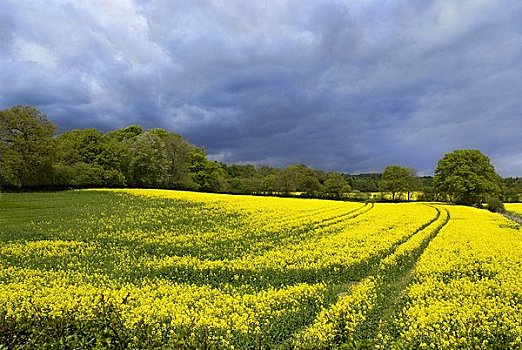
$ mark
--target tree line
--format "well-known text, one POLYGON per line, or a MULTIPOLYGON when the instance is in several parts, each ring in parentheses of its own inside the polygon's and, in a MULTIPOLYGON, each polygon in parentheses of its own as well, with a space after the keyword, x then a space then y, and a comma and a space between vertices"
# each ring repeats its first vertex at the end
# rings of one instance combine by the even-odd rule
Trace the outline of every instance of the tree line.
POLYGON ((290 165, 282 169, 266 165, 236 164, 229 165, 207 159, 204 149, 190 143, 180 135, 160 128, 145 130, 140 126, 133 125, 105 133, 93 128, 75 129, 56 135, 56 126, 39 110, 30 106, 17 106, 0 111, 0 187, 14 189, 111 187, 159 188, 242 194, 298 195, 307 197, 341 199, 349 192, 352 199, 370 199, 375 192, 390 194, 390 200, 410 200, 414 192, 421 193, 420 200, 450 200, 467 204, 485 200, 485 195, 498 197, 505 201, 517 201, 522 190, 522 179, 516 178, 502 179, 492 169, 488 169, 489 159, 485 158, 487 164, 480 171, 493 174, 483 181, 480 174, 474 177, 466 175, 485 160, 475 153, 471 163, 456 165, 463 155, 447 160, 446 170, 457 167, 462 173, 444 175, 442 159, 434 177, 418 177, 415 170, 397 165, 388 166, 382 174, 349 175, 338 172, 327 172, 309 167, 303 164, 290 165), (471 192, 462 196, 458 191, 471 192), (478 184, 469 184, 479 178, 478 184), (445 177, 445 181, 440 180, 442 173, 445 177))
POLYGON ((105 133, 93 128, 75 129, 56 135, 56 126, 36 108, 29 106, 17 106, 0 111, 0 185, 4 188, 33 188, 70 187, 78 188, 93 187, 130 187, 178 189, 211 192, 276 194, 289 195, 296 192, 308 197, 326 197, 339 198, 345 193, 351 191, 350 183, 376 187, 371 180, 358 182, 340 173, 316 170, 301 164, 280 169, 266 165, 256 167, 248 164, 238 164, 228 165, 207 159, 204 149, 191 144, 180 135, 160 128, 145 130, 140 126, 133 125, 105 133))

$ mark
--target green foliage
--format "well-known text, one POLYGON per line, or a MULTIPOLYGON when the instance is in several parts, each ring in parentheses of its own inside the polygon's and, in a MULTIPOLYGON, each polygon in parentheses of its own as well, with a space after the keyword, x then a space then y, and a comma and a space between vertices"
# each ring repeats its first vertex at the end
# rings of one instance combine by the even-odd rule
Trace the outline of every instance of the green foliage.
POLYGON ((502 186, 502 197, 505 202, 510 203, 519 202, 522 198, 522 178, 507 178, 503 179, 502 186))
POLYGON ((167 169, 164 186, 168 188, 188 189, 194 186, 189 173, 190 161, 191 160, 190 155, 191 150, 195 147, 182 138, 180 135, 173 133, 168 133, 161 136, 165 147, 167 169))
POLYGON ((330 172, 332 173, 328 173, 323 185, 323 191, 326 197, 338 199, 342 197, 345 193, 350 191, 350 187, 347 182, 343 175, 336 173, 330 172))
POLYGON ((164 142, 159 135, 147 132, 137 136, 129 146, 131 156, 129 162, 129 184, 134 187, 161 187, 164 183, 167 170, 167 156, 164 142))
POLYGON ((386 167, 379 181, 379 189, 384 192, 390 192, 392 195, 392 200, 400 199, 402 193, 407 192, 409 201, 410 197, 410 193, 415 190, 420 186, 415 170, 397 165, 393 165, 386 167))
POLYGON ((93 128, 70 130, 53 139, 55 127, 47 118, 36 109, 29 106, 18 106, 10 109, 0 111, 0 185, 12 187, 55 186, 90 187, 151 187, 221 191, 227 188, 226 179, 222 167, 206 160, 203 152, 203 163, 197 163, 200 159, 196 157, 196 164, 190 164, 194 159, 190 153, 196 148, 179 135, 160 129, 143 130, 141 126, 133 125, 104 134, 100 131, 93 128), (196 183, 193 179, 199 179, 201 183, 196 183), (194 174, 190 169, 198 169, 194 174))
POLYGON ((318 172, 310 168, 303 164, 299 164, 297 165, 292 165, 288 166, 281 172, 278 175, 275 183, 276 191, 287 196, 293 192, 300 192, 303 196, 312 197, 317 196, 321 186, 318 172))
POLYGON ((458 204, 469 205, 478 205, 486 201, 489 196, 494 197, 500 195, 501 178, 497 174, 488 157, 483 154, 478 150, 457 150, 453 152, 446 154, 438 163, 433 181, 433 185, 437 192, 451 201, 458 204))
POLYGON ((348 181, 349 184, 353 190, 357 190, 361 192, 365 192, 369 193, 374 192, 379 192, 379 180, 382 174, 360 174, 358 175, 353 175, 349 176, 348 181))
POLYGON ((492 212, 500 213, 504 213, 505 212, 505 208, 504 205, 501 200, 497 197, 490 197, 487 202, 487 209, 492 212))
POLYGON ((49 121, 46 116, 33 107, 27 106, 17 106, 10 109, 0 110, 0 176, 5 185, 17 187, 29 187, 43 184, 48 185, 52 184, 53 179, 54 142, 53 137, 56 126, 49 121))
POLYGON ((189 152, 193 147, 180 136, 161 129, 152 129, 145 132, 138 126, 132 126, 105 134, 95 129, 74 130, 63 133, 57 138, 58 154, 58 170, 62 175, 61 182, 76 187, 122 187, 126 185, 138 187, 193 188, 189 172, 189 152))
POLYGON ((260 180, 260 190, 262 193, 273 194, 277 189, 276 185, 277 181, 277 177, 278 178, 276 174, 269 174, 265 176, 260 180))
POLYGON ((144 132, 143 128, 141 126, 137 125, 132 125, 127 127, 123 128, 110 132, 107 134, 109 137, 121 142, 122 141, 127 141, 132 140, 139 135, 143 134, 144 132))
POLYGON ((229 166, 208 160, 204 150, 189 143, 181 135, 157 128, 145 131, 140 125, 132 125, 106 133, 92 128, 69 130, 54 138, 55 126, 38 109, 28 106, 17 106, 0 112, 0 186, 21 188, 43 186, 90 187, 148 187, 248 194, 300 195, 307 197, 324 197, 337 199, 350 190, 352 199, 365 200, 378 191, 390 193, 393 200, 401 200, 406 192, 408 201, 413 191, 423 191, 422 200, 441 200, 450 199, 461 204, 476 204, 487 199, 487 195, 498 196, 505 202, 518 202, 522 195, 522 179, 517 178, 505 179, 501 187, 497 176, 487 160, 485 165, 473 151, 457 151, 471 154, 466 155, 458 154, 454 157, 447 155, 439 163, 437 180, 430 184, 431 178, 418 178, 414 170, 396 165, 388 166, 382 175, 375 174, 346 175, 338 173, 327 174, 322 171, 310 168, 303 164, 290 165, 283 169, 274 168, 266 165, 234 164, 229 166))
POLYGON ((296 192, 295 173, 292 168, 287 167, 280 173, 276 180, 275 184, 277 192, 278 192, 284 195, 288 195, 292 192, 296 192))
POLYGON ((321 184, 320 183, 318 173, 314 170, 302 164, 295 167, 295 172, 296 190, 304 194, 308 197, 316 197, 320 189, 321 184))
POLYGON ((195 185, 195 189, 207 192, 224 192, 227 188, 226 177, 227 179, 227 174, 224 168, 216 162, 206 160, 204 149, 200 148, 193 148, 189 154, 190 159, 189 166, 190 175, 195 185))
POLYGON ((264 166, 257 168, 253 165, 249 164, 234 164, 230 166, 223 166, 227 169, 228 185, 228 191, 232 193, 254 194, 257 193, 271 193, 275 192, 275 188, 274 181, 270 185, 268 177, 272 177, 274 169, 267 166, 264 166))
POLYGON ((92 128, 86 129, 77 129, 65 132, 56 138, 57 148, 57 158, 59 171, 62 175, 62 183, 68 185, 78 187, 116 187, 126 185, 126 180, 122 168, 123 148, 116 140, 109 138, 99 131, 92 128))

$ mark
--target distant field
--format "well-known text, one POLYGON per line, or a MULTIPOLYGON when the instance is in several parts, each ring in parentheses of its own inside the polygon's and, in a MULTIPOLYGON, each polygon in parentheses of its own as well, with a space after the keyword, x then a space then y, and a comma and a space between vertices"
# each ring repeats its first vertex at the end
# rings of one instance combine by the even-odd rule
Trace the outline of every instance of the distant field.
POLYGON ((38 348, 47 344, 54 348, 81 348, 284 349, 377 348, 417 349, 422 348, 451 349, 522 348, 522 231, 519 226, 496 214, 473 208, 420 203, 372 204, 301 199, 223 195, 157 190, 89 190, 54 193, 0 194, 0 343, 9 348, 38 348))
POLYGON ((507 210, 520 216, 522 216, 522 203, 506 203, 505 206, 506 210, 507 210))

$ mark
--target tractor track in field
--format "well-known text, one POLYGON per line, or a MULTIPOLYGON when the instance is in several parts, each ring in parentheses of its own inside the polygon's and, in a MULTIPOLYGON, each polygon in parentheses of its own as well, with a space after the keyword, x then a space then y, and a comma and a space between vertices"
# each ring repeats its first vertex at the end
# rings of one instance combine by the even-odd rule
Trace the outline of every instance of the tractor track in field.
MULTIPOLYGON (((445 211, 446 217, 434 230, 431 234, 427 236, 415 250, 409 255, 409 259, 403 259, 403 265, 396 272, 392 271, 390 275, 382 275, 380 278, 380 286, 378 296, 377 306, 369 317, 367 322, 363 323, 358 331, 357 337, 364 341, 353 344, 357 348, 374 348, 377 344, 374 342, 378 339, 378 334, 391 329, 394 325, 394 317, 400 310, 401 303, 406 292, 413 279, 415 266, 429 244, 448 223, 451 218, 449 211, 445 208, 439 209, 445 211)), ((438 208, 434 207, 435 208, 440 212, 438 208)))
POLYGON ((354 219, 369 212, 374 208, 374 204, 370 202, 369 206, 367 203, 366 205, 351 211, 345 213, 313 224, 313 229, 316 229, 329 226, 340 223, 345 221, 354 219))
MULTIPOLYGON (((299 236, 303 237, 302 239, 307 240, 306 236, 310 233, 323 228, 340 224, 340 223, 347 222, 365 214, 372 210, 375 204, 371 203, 338 215, 331 216, 325 219, 321 220, 310 221, 304 225, 300 225, 292 228, 293 229, 306 227, 306 231, 308 234, 300 234, 299 236)), ((307 217, 302 215, 301 217, 307 217)), ((296 220, 293 217, 292 220, 296 220)))
MULTIPOLYGON (((349 296, 357 291, 359 287, 369 281, 374 281, 376 286, 372 295, 375 299, 374 307, 368 310, 359 310, 365 314, 364 320, 359 323, 353 332, 338 334, 335 343, 345 349, 374 349, 378 344, 378 335, 384 331, 390 330, 393 326, 394 317, 400 309, 402 301, 408 286, 412 282, 415 266, 417 262, 429 244, 447 224, 450 219, 450 213, 446 208, 427 205, 437 211, 437 215, 406 238, 395 244, 390 253, 380 259, 366 276, 356 281, 347 282, 343 287, 344 292, 338 293, 338 298, 349 296), (395 257, 391 263, 382 262, 389 257, 395 257), (406 246, 416 239, 419 240, 418 244, 414 241, 414 245, 410 247, 406 246), (404 249, 400 252, 400 247, 404 245, 404 249)), ((334 307, 335 302, 329 308, 334 307)), ((340 320, 341 324, 345 321, 340 320)))
MULTIPOLYGON (((369 211, 373 209, 374 205, 373 203, 369 204, 365 204, 365 205, 341 214, 331 216, 323 220, 319 220, 311 221, 304 225, 300 225, 295 227, 291 227, 292 230, 306 228, 305 231, 308 233, 302 233, 296 236, 303 237, 300 239, 306 240, 306 237, 309 233, 325 227, 334 225, 354 219, 369 212, 369 211)), ((297 218, 302 218, 306 217, 306 214, 297 216, 297 218)), ((272 236, 272 232, 267 232, 266 237, 272 236)), ((293 217, 291 220, 296 220, 293 217)), ((286 220, 286 222, 290 221, 290 220, 286 220)), ((257 237, 263 237, 262 235, 257 237)))
MULTIPOLYGON (((336 335, 334 342, 335 346, 331 343, 326 348, 342 346, 343 349, 370 349, 375 348, 377 336, 380 332, 393 325, 393 317, 399 309, 401 301, 407 287, 412 281, 414 268, 418 260, 432 240, 449 221, 451 216, 446 208, 441 208, 431 205, 426 205, 436 210, 437 213, 435 217, 421 226, 411 234, 393 245, 386 255, 381 257, 372 263, 373 267, 363 276, 359 279, 345 282, 337 292, 337 300, 330 305, 327 310, 331 310, 338 302, 342 302, 342 298, 349 297, 359 289, 370 281, 374 281, 376 286, 370 297, 374 296, 376 300, 375 305, 371 310, 358 310, 365 314, 365 320, 358 324, 353 332, 347 333, 342 331, 336 335), (412 247, 399 252, 401 246, 408 244, 413 239, 421 240, 412 247), (396 256, 392 263, 383 263, 387 258, 396 256), (445 217, 441 218, 444 213, 445 217)), ((329 320, 339 329, 343 329, 342 323, 354 321, 351 317, 360 317, 352 314, 349 319, 329 320)))
POLYGON ((519 225, 521 225, 522 227, 522 218, 521 216, 511 212, 506 212, 502 214, 504 215, 503 216, 512 221, 513 221, 519 225))
POLYGON ((292 225, 291 222, 298 221, 302 219, 307 219, 314 215, 321 213, 326 213, 333 212, 341 207, 332 208, 311 210, 311 211, 298 215, 294 217, 287 217, 283 220, 278 221, 285 225, 289 225, 289 228, 294 229, 302 227, 307 226, 307 231, 313 231, 326 226, 339 223, 345 221, 353 219, 370 211, 374 207, 373 203, 370 204, 366 203, 366 204, 354 209, 348 211, 344 213, 336 215, 330 215, 325 218, 321 220, 319 219, 311 220, 303 225, 303 224, 296 225, 292 225))

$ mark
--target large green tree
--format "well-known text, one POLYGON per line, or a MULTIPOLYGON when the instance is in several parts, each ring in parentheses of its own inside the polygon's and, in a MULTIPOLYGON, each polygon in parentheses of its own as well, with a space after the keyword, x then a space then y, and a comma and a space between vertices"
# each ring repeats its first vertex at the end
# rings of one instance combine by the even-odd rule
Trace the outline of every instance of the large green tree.
POLYGON ((296 191, 301 192, 301 195, 309 197, 316 197, 321 187, 319 179, 319 175, 317 171, 302 164, 296 166, 292 166, 295 170, 296 191))
POLYGON ((249 164, 234 164, 230 166, 226 166, 227 173, 228 177, 228 191, 235 193, 245 193, 249 194, 254 193, 260 191, 261 185, 261 175, 253 165, 249 164))
POLYGON ((128 168, 128 181, 130 186, 135 187, 165 187, 166 180, 169 167, 167 159, 167 154, 164 139, 156 132, 146 132, 135 137, 129 145, 130 156, 128 168))
POLYGON ((384 192, 389 192, 392 196, 392 200, 400 199, 403 193, 408 193, 408 201, 410 198, 410 193, 418 186, 416 174, 415 170, 397 165, 391 165, 386 167, 379 181, 379 189, 384 192))
POLYGON ((307 196, 315 196, 320 189, 320 185, 318 172, 310 168, 303 164, 299 164, 295 165, 288 165, 283 171, 278 174, 276 183, 277 191, 287 196, 293 192, 298 192, 302 195, 307 196))
POLYGON ((343 197, 343 195, 351 190, 349 185, 344 176, 339 173, 332 172, 327 174, 326 178, 323 184, 323 191, 326 196, 332 198, 339 199, 343 197))
POLYGON ((190 164, 189 171, 194 185, 193 189, 208 192, 223 192, 227 191, 227 173, 222 164, 212 161, 207 160, 205 150, 201 148, 194 147, 190 152, 190 164))
POLYGON ((11 109, 0 110, 0 181, 9 186, 20 187, 48 185, 54 183, 54 175, 53 166, 55 154, 53 136, 56 128, 54 124, 48 120, 46 116, 37 109, 30 106, 16 106, 11 109))
POLYGON ((379 181, 381 174, 373 173, 368 174, 351 175, 348 179, 348 182, 352 189, 357 191, 364 192, 375 192, 379 191, 379 186, 378 188, 379 181))
POLYGON ((503 179, 502 190, 502 197, 505 202, 517 202, 520 200, 522 193, 522 178, 514 178, 511 177, 503 179))
POLYGON ((104 186, 113 187, 118 186, 120 187, 126 184, 125 177, 122 170, 123 149, 121 143, 115 139, 108 137, 98 130, 93 128, 75 129, 63 133, 56 138, 58 161, 58 166, 60 171, 63 184, 70 185, 77 187, 91 187, 104 186))
POLYGON ((488 157, 478 150, 456 150, 450 153, 445 154, 443 158, 439 160, 433 181, 433 186, 437 192, 451 201, 458 204, 471 205, 477 205, 486 201, 491 197, 495 197, 500 194, 501 186, 501 178, 496 172, 488 157))
POLYGON ((166 167, 164 177, 163 186, 167 188, 184 189, 189 189, 194 187, 193 181, 190 175, 190 169, 191 153, 195 146, 189 143, 179 134, 169 132, 164 129, 157 128, 146 131, 146 133, 158 137, 161 141, 160 146, 164 148, 165 163, 166 167))

